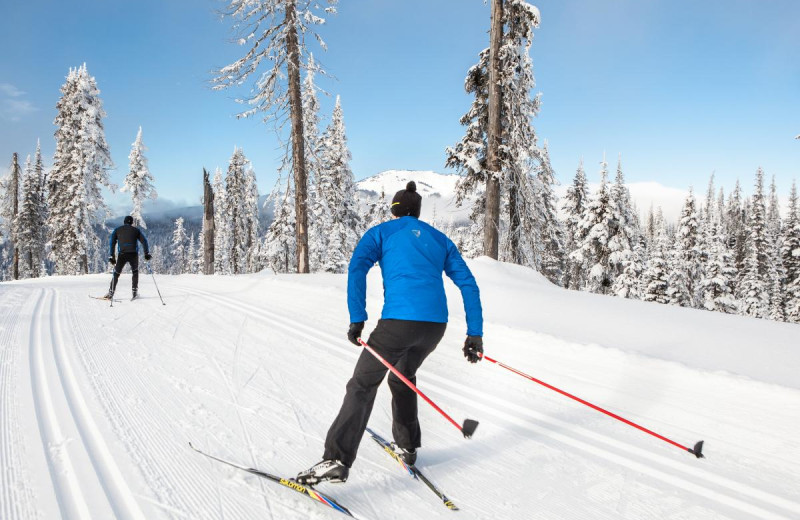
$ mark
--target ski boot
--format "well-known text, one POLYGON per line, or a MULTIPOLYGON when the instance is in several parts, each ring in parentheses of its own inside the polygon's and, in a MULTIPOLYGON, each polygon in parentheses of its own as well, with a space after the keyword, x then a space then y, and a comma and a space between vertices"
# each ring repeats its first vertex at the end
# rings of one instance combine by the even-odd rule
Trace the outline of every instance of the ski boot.
POLYGON ((131 301, 136 300, 138 297, 138 289, 134 288, 132 291, 132 296, 131 301))
POLYGON ((392 447, 395 454, 401 459, 409 466, 413 466, 415 464, 417 457, 417 453, 416 449, 412 449, 408 450, 400 447, 394 443, 392 443, 392 447))
POLYGON ((349 474, 349 468, 340 461, 336 460, 325 460, 298 474, 295 480, 299 484, 312 486, 321 482, 341 483, 346 482, 349 474))

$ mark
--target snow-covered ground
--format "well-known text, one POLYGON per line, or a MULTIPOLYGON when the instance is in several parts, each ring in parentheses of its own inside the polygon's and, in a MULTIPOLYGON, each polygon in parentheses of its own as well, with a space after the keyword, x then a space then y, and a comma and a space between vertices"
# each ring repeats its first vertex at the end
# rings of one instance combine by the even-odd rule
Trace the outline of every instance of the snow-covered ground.
MULTIPOLYGON (((706 459, 701 459, 488 362, 469 365, 460 353, 466 327, 457 290, 448 283, 451 319, 446 337, 418 374, 418 386, 459 422, 467 417, 481 421, 475 436, 468 441, 428 405, 420 404, 424 440, 418 464, 462 510, 452 513, 365 438, 348 483, 320 485, 361 518, 645 519, 800 518, 800 330, 798 326, 566 291, 552 286, 531 270, 481 259, 469 262, 481 287, 486 317, 486 354, 688 446, 704 438, 706 459)), ((122 277, 115 307, 86 296, 105 292, 108 276, 62 277, 0 284, 0 518, 263 519, 345 518, 340 514, 270 482, 204 458, 187 447, 189 442, 225 457, 287 476, 320 460, 324 435, 340 404, 359 349, 346 342, 345 275, 277 275, 266 273, 237 277, 157 276, 167 306, 162 306, 150 277, 141 277, 142 300, 127 302, 130 276, 122 277)), ((385 384, 379 393, 370 426, 389 436, 391 404, 385 384)), ((370 273, 368 330, 372 330, 382 302, 378 269, 370 273)))

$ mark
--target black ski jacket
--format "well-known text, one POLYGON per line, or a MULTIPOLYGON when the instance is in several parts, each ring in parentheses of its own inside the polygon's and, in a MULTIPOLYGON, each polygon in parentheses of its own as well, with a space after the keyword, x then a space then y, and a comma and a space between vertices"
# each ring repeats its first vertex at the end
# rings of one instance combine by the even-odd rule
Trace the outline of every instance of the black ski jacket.
POLYGON ((118 241, 118 249, 119 253, 138 253, 138 246, 137 241, 142 243, 145 254, 149 254, 149 246, 146 238, 139 228, 129 225, 123 225, 113 230, 110 239, 110 243, 109 256, 115 256, 115 245, 118 241))

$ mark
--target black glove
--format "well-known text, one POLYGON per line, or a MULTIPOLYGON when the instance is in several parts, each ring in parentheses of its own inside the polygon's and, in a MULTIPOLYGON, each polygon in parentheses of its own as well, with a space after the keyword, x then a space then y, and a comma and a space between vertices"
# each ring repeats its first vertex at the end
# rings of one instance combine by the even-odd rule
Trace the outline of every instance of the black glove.
POLYGON ((116 264, 116 260, 114 256, 110 256, 108 259, 108 262, 113 265, 115 265, 116 264))
POLYGON ((476 363, 482 359, 483 347, 482 337, 478 336, 468 336, 463 347, 463 353, 469 363, 476 363))
POLYGON ((364 328, 364 322, 359 322, 355 323, 350 323, 348 333, 347 331, 347 336, 350 342, 357 346, 361 346, 358 340, 359 339, 364 328))
POLYGON ((148 253, 145 253, 144 257, 146 261, 147 261, 151 260, 152 256, 148 253))

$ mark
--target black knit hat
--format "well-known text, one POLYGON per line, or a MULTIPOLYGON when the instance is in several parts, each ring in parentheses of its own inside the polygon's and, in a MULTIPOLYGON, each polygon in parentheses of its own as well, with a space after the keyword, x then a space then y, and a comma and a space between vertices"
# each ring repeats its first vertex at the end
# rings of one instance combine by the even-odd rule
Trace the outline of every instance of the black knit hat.
POLYGON ((391 212, 396 217, 411 216, 419 218, 421 210, 421 204, 422 198, 416 191, 416 185, 414 181, 409 181, 405 189, 397 192, 392 199, 391 212))
POLYGON ((127 225, 132 225, 134 220, 133 221, 133 217, 129 215, 124 218, 124 224, 127 225))

